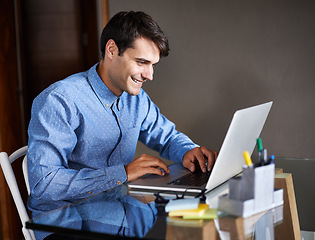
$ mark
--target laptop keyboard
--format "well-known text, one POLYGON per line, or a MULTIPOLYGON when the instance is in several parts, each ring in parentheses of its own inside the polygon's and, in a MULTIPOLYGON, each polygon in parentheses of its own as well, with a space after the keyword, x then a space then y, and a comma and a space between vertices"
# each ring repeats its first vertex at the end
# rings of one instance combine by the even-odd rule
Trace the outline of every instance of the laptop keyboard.
POLYGON ((208 172, 204 173, 201 171, 195 171, 197 172, 192 172, 187 174, 168 183, 168 184, 173 185, 180 185, 197 186, 201 186, 206 183, 207 183, 208 180, 211 172, 208 172))

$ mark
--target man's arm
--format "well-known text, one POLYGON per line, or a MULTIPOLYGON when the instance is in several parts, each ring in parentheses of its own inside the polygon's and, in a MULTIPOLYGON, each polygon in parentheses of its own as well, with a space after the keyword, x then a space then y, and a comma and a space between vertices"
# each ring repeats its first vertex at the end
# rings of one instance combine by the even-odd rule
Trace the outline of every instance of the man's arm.
POLYGON ((205 147, 200 147, 192 141, 189 137, 175 129, 175 124, 168 120, 165 116, 161 114, 157 106, 152 102, 147 95, 148 105, 148 113, 146 118, 142 125, 142 129, 139 140, 152 149, 158 151, 162 157, 177 162, 182 162, 184 166, 192 171, 196 171, 195 170, 196 159, 204 172, 207 168, 205 163, 208 162, 208 170, 212 167, 217 156, 217 153, 208 149, 205 147))
POLYGON ((147 114, 143 122, 142 122, 139 140, 148 147, 160 153, 161 157, 176 162, 182 162, 184 154, 188 151, 194 148, 199 146, 196 144, 188 137, 184 134, 176 130, 174 123, 169 120, 162 114, 161 114, 159 109, 144 92, 145 96, 143 101, 147 101, 147 106, 140 106, 147 108, 147 114))

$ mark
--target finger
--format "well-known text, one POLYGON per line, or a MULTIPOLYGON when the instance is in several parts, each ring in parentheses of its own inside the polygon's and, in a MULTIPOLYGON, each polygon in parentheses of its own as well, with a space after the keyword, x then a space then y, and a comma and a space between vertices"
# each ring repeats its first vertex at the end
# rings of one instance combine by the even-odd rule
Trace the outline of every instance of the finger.
POLYGON ((151 157, 147 155, 145 156, 141 156, 133 161, 127 165, 125 167, 126 172, 128 181, 132 181, 146 174, 152 173, 151 174, 165 175, 165 173, 169 173, 169 170, 166 164, 161 160, 155 157, 151 157))
POLYGON ((195 157, 193 153, 192 154, 192 150, 189 151, 185 153, 187 154, 185 154, 183 159, 183 163, 182 163, 184 167, 188 169, 192 172, 194 172, 196 168, 195 165, 195 157))
POLYGON ((157 168, 161 168, 165 173, 169 173, 169 169, 166 163, 157 157, 152 156, 148 155, 141 155, 141 160, 139 161, 142 161, 141 164, 142 167, 148 168, 152 167, 157 168))
POLYGON ((170 171, 167 165, 168 164, 165 164, 161 159, 159 162, 153 163, 152 164, 148 163, 147 167, 150 168, 160 169, 160 171, 161 171, 168 174, 170 171))
POLYGON ((199 147, 197 147, 193 149, 186 152, 183 158, 183 166, 187 168, 192 172, 193 172, 196 170, 197 166, 204 170, 201 171, 206 171, 205 164, 206 161, 199 147), (200 166, 196 165, 194 164, 200 164, 198 165, 200 166), (198 163, 197 162, 198 160, 198 163))
POLYGON ((200 148, 196 149, 197 151, 195 152, 195 156, 199 164, 200 168, 203 171, 201 172, 205 172, 207 171, 207 167, 206 165, 207 159, 206 159, 204 154, 203 153, 200 148))
POLYGON ((202 147, 200 148, 203 153, 207 158, 207 163, 208 161, 207 167, 208 171, 212 168, 214 164, 217 157, 218 153, 215 151, 210 150, 205 147, 202 147))
POLYGON ((163 176, 166 174, 165 171, 162 170, 158 168, 150 167, 151 168, 146 168, 145 171, 146 173, 144 174, 154 174, 158 175, 163 176))
POLYGON ((210 150, 205 147, 200 149, 202 150, 202 151, 205 156, 206 156, 207 160, 207 168, 209 172, 210 170, 213 166, 214 165, 217 154, 215 151, 210 150))
POLYGON ((196 168, 194 163, 193 162, 189 162, 191 163, 186 167, 192 172, 194 172, 196 168))

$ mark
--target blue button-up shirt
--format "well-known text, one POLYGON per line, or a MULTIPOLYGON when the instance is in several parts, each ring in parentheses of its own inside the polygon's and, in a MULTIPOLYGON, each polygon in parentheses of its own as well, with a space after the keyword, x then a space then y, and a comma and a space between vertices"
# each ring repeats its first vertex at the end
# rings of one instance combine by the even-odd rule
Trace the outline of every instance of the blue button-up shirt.
POLYGON ((33 212, 37 210, 50 210, 68 203, 112 188, 126 181, 127 177, 124 166, 132 162, 138 140, 154 150, 158 151, 163 158, 172 160, 180 163, 185 152, 197 146, 185 135, 177 131, 174 124, 161 114, 158 108, 149 98, 145 91, 141 90, 139 95, 133 96, 125 92, 119 97, 115 96, 102 81, 96 71, 97 64, 90 69, 91 70, 73 75, 61 81, 55 83, 41 93, 34 101, 32 108, 32 114, 28 131, 29 136, 28 163, 29 180, 31 192, 28 203, 30 208, 33 212))

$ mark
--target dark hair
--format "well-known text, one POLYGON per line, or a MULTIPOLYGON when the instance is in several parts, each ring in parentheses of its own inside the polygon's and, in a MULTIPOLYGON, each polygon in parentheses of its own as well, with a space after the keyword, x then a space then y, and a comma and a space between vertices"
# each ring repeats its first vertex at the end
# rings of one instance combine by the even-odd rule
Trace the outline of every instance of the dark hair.
POLYGON ((127 12, 119 12, 112 17, 104 28, 101 35, 100 44, 103 59, 105 55, 105 47, 109 39, 113 39, 118 47, 119 51, 119 55, 122 55, 126 49, 131 47, 136 39, 140 37, 143 37, 153 41, 156 45, 160 51, 160 56, 164 57, 168 56, 169 48, 168 39, 158 25, 150 16, 143 12, 138 12, 131 11, 127 12))

